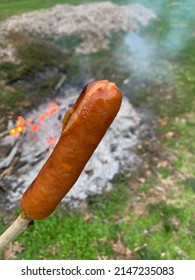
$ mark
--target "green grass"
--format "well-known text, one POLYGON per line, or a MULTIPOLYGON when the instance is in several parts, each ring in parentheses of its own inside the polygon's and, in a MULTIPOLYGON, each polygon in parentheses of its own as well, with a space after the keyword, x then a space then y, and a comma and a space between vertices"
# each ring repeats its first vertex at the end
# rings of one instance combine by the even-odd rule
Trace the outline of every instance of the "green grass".
POLYGON ((5 91, 3 88, 0 92, 0 101, 3 100, 4 104, 5 107, 9 109, 13 109, 20 105, 19 104, 19 103, 25 101, 26 97, 25 93, 21 91, 5 91))
MULTIPOLYGON (((35 0, 31 1, 23 0, 1 0, 0 5, 0 20, 3 20, 11 16, 23 13, 23 12, 27 12, 35 10, 50 8, 51 7, 58 4, 68 4, 77 5, 85 3, 107 2, 104 0, 47 0, 43 1, 35 0)), ((115 3, 119 5, 125 5, 130 3, 134 3, 134 1, 132 0, 112 0, 111 2, 115 3)), ((151 2, 156 2, 154 1, 147 1, 141 0, 143 1, 138 1, 138 2, 146 4, 151 5, 151 2)))
MULTIPOLYGON (((175 205, 166 206, 166 203, 150 206, 148 215, 144 215, 136 219, 131 211, 126 212, 126 208, 131 200, 129 197, 129 191, 125 179, 116 181, 114 189, 109 193, 90 199, 88 205, 83 214, 59 207, 59 209, 47 219, 40 221, 35 221, 33 225, 16 240, 24 249, 21 253, 17 254, 17 259, 80 259, 117 258, 118 254, 113 250, 112 243, 117 244, 118 237, 123 231, 122 242, 126 247, 137 251, 136 258, 141 259, 195 259, 195 253, 192 246, 195 240, 195 235, 193 229, 195 224, 193 216, 194 212, 192 193, 190 189, 186 190, 185 197, 175 205), (192 205, 186 205, 187 201, 191 201, 192 205), (85 220, 86 215, 91 216, 85 220)), ((5 221, 0 227, 2 232, 5 225, 5 221)))
POLYGON ((57 4, 70 4, 77 5, 83 3, 91 2, 95 2, 97 1, 81 0, 83 1, 77 0, 49 0, 43 1, 35 0, 31 1, 23 0, 2 0, 0 4, 0 20, 1 20, 5 19, 13 15, 19 14, 24 12, 36 10, 40 9, 44 9, 49 8, 57 4))
MULTIPOLYGON (((62 207, 47 219, 40 221, 35 221, 33 225, 23 234, 17 239, 26 249, 18 255, 18 259, 96 259, 100 256, 104 256, 111 257, 114 253, 111 247, 109 240, 117 240, 117 234, 120 230, 120 224, 117 226, 115 219, 115 215, 121 210, 128 199, 127 195, 128 190, 124 180, 118 179, 113 192, 90 200, 88 208, 84 210, 91 215, 91 218, 87 221, 83 218, 86 217, 77 212, 71 211, 62 207), (102 239, 105 239, 103 246, 102 244, 102 239), (122 192, 121 196, 118 195, 122 192)), ((3 230, 3 226, 1 225, 0 229, 3 230)))
POLYGON ((16 48, 17 56, 21 63, 15 64, 4 62, 0 62, 0 75, 6 74, 6 78, 10 83, 20 78, 22 78, 33 72, 40 71, 45 67, 50 66, 48 67, 53 67, 57 65, 62 59, 68 59, 66 54, 58 47, 50 42, 42 40, 42 39, 31 36, 26 35, 22 33, 18 33, 14 34, 9 34, 9 38, 15 48, 16 48))

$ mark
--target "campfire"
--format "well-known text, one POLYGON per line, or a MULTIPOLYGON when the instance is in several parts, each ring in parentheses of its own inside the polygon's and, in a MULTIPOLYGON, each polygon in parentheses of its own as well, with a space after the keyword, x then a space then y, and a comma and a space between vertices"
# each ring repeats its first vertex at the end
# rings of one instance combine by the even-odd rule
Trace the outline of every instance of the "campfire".
MULTIPOLYGON (((1 178, 0 191, 0 205, 8 209, 14 207, 18 202, 25 189, 29 186, 36 176, 44 163, 51 153, 59 138, 61 131, 62 118, 68 108, 73 104, 79 90, 74 88, 69 88, 63 97, 58 97, 48 103, 40 105, 38 107, 27 114, 18 116, 17 120, 13 123, 9 123, 7 131, 1 136, 1 147, 8 151, 2 158, 0 164, 0 174, 1 178)), ((101 194, 103 190, 108 189, 112 186, 111 181, 118 172, 129 171, 136 168, 140 161, 138 157, 134 152, 134 147, 138 144, 141 133, 148 128, 147 124, 143 121, 141 115, 136 112, 125 97, 121 109, 115 121, 96 151, 93 157, 86 166, 84 171, 77 182, 74 187, 64 199, 73 206, 77 205, 79 201, 84 199, 91 195, 101 194)))

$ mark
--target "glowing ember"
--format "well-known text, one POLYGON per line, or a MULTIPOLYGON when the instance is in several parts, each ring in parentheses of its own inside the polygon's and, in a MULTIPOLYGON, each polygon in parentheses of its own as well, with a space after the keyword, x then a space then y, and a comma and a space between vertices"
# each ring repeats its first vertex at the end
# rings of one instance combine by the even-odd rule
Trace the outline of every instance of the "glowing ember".
POLYGON ((32 132, 34 133, 38 131, 39 129, 39 125, 38 124, 34 124, 31 129, 32 132))
POLYGON ((47 116, 48 115, 44 113, 42 114, 41 115, 39 119, 40 122, 44 121, 47 116))
POLYGON ((22 129, 24 129, 20 126, 17 128, 18 132, 22 132, 22 129))
POLYGON ((8 132, 11 134, 15 134, 16 133, 16 129, 12 129, 8 132))
POLYGON ((46 142, 48 145, 55 145, 57 141, 57 139, 55 138, 51 138, 53 139, 47 139, 46 142))
MULTIPOLYGON (((60 107, 59 105, 53 102, 50 102, 47 107, 46 112, 42 113, 36 122, 36 124, 32 118, 29 118, 26 122, 25 120, 22 116, 18 116, 17 119, 16 127, 13 128, 9 130, 9 134, 15 137, 16 136, 20 136, 21 132, 25 130, 24 129, 30 126, 31 126, 31 132, 36 133, 39 129, 39 124, 37 123, 43 123, 47 117, 57 112, 60 107)), ((54 142, 51 143, 54 144, 54 142)), ((50 143, 49 145, 51 145, 50 143)), ((55 142, 56 144, 56 141, 55 142)))
POLYGON ((58 105, 55 103, 49 103, 48 105, 49 109, 48 107, 49 111, 48 109, 48 115, 50 115, 54 113, 59 109, 59 105, 58 105))

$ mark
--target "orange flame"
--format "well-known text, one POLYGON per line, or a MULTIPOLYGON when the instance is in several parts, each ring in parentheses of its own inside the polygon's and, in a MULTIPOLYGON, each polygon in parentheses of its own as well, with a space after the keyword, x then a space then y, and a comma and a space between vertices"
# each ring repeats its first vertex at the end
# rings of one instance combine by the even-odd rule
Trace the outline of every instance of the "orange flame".
POLYGON ((9 130, 9 134, 13 135, 14 136, 19 136, 22 131, 23 131, 23 127, 25 122, 25 119, 21 116, 16 117, 18 118, 17 122, 16 127, 9 130))
POLYGON ((23 126, 25 122, 25 120, 22 116, 18 116, 17 127, 20 127, 18 126, 23 127, 23 126))

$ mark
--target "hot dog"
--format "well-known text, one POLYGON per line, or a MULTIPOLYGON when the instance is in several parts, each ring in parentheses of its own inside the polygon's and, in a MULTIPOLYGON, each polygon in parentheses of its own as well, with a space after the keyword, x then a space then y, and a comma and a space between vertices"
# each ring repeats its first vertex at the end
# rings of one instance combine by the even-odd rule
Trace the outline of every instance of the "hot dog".
POLYGON ((58 142, 51 155, 46 162, 35 179, 22 196, 21 201, 21 206, 24 213, 31 219, 44 219, 52 213, 62 199, 68 192, 75 183, 90 158, 119 111, 122 99, 122 94, 115 84, 105 80, 90 82, 83 90, 73 107, 68 110, 63 120, 62 128, 62 132, 58 142))

